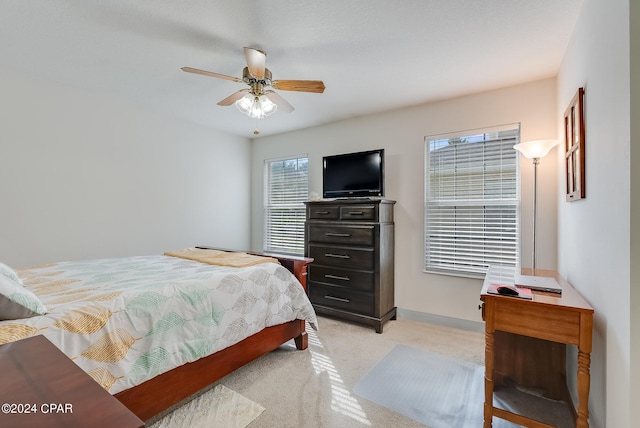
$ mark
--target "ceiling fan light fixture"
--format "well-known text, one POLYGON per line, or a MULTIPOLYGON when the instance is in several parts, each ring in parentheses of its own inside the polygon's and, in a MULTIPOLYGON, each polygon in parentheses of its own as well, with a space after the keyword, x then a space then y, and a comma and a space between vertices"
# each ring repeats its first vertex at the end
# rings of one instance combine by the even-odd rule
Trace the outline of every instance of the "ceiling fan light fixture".
POLYGON ((239 100, 235 102, 236 107, 243 113, 252 118, 263 118, 272 114, 277 110, 277 105, 270 100, 265 94, 257 95, 249 93, 247 94, 239 100))
POLYGON ((267 96, 263 94, 258 97, 258 101, 260 108, 264 114, 265 116, 269 116, 277 110, 277 105, 270 100, 267 96))
POLYGON ((235 102, 236 107, 243 113, 248 115, 250 111, 255 97, 253 94, 249 93, 245 95, 240 99, 235 102))

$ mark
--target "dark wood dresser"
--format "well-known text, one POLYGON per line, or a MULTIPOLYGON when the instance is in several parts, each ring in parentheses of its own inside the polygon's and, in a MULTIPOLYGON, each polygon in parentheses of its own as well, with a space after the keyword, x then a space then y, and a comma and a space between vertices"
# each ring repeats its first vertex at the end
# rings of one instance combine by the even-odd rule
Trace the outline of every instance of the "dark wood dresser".
POLYGON ((309 297, 317 313, 341 318, 374 326, 377 333, 382 333, 384 323, 396 317, 396 308, 394 304, 394 233, 393 210, 395 201, 380 199, 347 199, 345 200, 330 200, 310 201, 306 203, 305 248, 305 255, 315 260, 309 265, 308 288, 309 297))

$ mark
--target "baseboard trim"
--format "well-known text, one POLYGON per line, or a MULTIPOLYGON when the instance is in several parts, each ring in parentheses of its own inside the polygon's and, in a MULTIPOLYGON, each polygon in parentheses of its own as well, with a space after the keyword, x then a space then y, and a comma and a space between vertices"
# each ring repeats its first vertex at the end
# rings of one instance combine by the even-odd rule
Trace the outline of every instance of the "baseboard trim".
POLYGON ((485 328, 484 322, 479 322, 433 314, 409 310, 407 309, 397 308, 397 317, 427 323, 460 329, 469 331, 480 332, 484 332, 485 328))

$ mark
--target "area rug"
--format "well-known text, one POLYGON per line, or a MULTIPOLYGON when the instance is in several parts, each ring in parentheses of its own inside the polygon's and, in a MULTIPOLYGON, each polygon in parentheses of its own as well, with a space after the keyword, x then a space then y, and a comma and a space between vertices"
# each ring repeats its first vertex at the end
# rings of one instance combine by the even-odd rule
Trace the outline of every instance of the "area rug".
POLYGON ((225 428, 244 428, 260 415, 265 409, 261 406, 219 383, 213 388, 168 414, 153 424, 148 428, 173 428, 177 427, 204 428, 218 427, 225 428))
MULTIPOLYGON (((373 402, 420 422, 431 428, 461 428, 466 427, 475 428, 483 426, 484 381, 484 367, 453 358, 402 345, 397 345, 380 362, 355 385, 354 393, 373 402)), ((494 428, 518 427, 507 421, 494 419, 494 428)))

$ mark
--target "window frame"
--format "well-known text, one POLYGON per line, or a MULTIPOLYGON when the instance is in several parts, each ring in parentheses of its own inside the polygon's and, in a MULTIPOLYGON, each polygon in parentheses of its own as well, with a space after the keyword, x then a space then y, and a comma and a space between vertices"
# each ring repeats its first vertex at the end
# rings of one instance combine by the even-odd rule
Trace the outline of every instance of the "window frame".
POLYGON ((521 226, 520 213, 521 202, 520 189, 520 169, 518 152, 511 147, 520 142, 521 128, 519 123, 503 125, 428 136, 424 137, 424 228, 423 243, 424 247, 423 272, 474 278, 483 278, 488 266, 494 264, 519 267, 521 226), (482 148, 478 150, 485 157, 475 162, 469 157, 467 166, 470 172, 475 166, 482 173, 468 172, 466 178, 462 173, 458 176, 458 167, 462 162, 454 155, 454 160, 447 165, 456 167, 448 178, 456 184, 439 186, 440 196, 433 196, 430 148, 434 144, 442 145, 444 141, 475 138, 480 135, 485 135, 482 148), (458 216, 467 216, 468 229, 463 235, 458 225, 464 223, 460 219, 445 215, 440 218, 451 222, 442 221, 440 230, 435 215, 439 208, 443 213, 448 206, 458 216), (495 163, 488 164, 486 154, 494 155, 493 148, 499 152, 499 182, 490 179, 489 167, 495 169, 495 163), (486 146, 488 142, 499 140, 498 135, 510 132, 516 134, 511 138, 507 138, 500 147, 486 146), (474 184, 479 195, 457 184, 459 176, 474 184), (458 254, 464 254, 470 262, 458 261, 458 254), (491 229, 492 219, 486 213, 495 214, 493 222, 499 229, 491 229), (439 260, 436 256, 435 247, 442 248, 439 260), (504 171, 512 182, 505 186, 504 171), (486 198, 487 191, 496 192, 495 197, 486 198), (456 195, 465 191, 469 192, 467 198, 456 195), (502 164, 506 157, 509 164, 502 164), (486 135, 495 135, 487 140, 486 135), (487 235, 492 230, 497 233, 487 235), (475 214, 472 207, 477 208, 475 214), (504 249, 510 249, 505 254, 504 249), (436 244, 439 237, 441 241, 436 244), (466 253, 461 249, 466 248, 466 253))
MULTIPOLYGON (((263 174, 264 183, 263 198, 263 251, 288 255, 304 256, 304 224, 306 217, 306 209, 304 202, 308 200, 309 184, 309 161, 307 153, 298 155, 269 159, 264 159, 263 174), (272 174, 272 166, 277 163, 296 162, 298 171, 301 160, 306 162, 306 173, 301 183, 289 183, 281 189, 284 199, 280 202, 274 202, 278 195, 273 194, 274 178, 272 174), (285 216, 274 217, 274 211, 281 212, 290 211, 294 216, 292 229, 286 226, 285 216), (273 239, 276 227, 282 227, 285 236, 278 241, 273 239), (287 195, 289 190, 294 190, 293 194, 287 195)), ((281 178, 280 186, 292 177, 286 177, 286 173, 283 169, 284 174, 281 178)))

